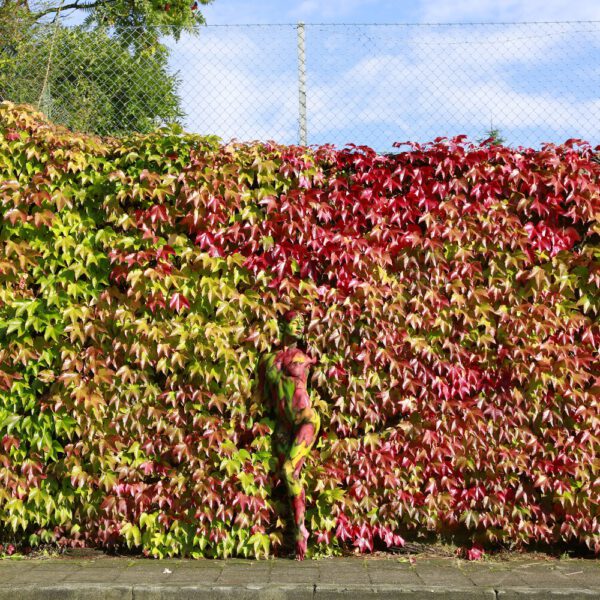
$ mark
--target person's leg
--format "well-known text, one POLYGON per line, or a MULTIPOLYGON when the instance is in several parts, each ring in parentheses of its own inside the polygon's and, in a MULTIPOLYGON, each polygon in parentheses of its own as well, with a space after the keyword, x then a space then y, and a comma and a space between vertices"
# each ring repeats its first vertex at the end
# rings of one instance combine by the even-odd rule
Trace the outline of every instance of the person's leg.
POLYGON ((291 449, 292 439, 292 430, 290 427, 286 427, 281 423, 277 422, 272 437, 272 455, 276 460, 276 464, 274 472, 279 479, 277 482, 278 483, 284 479, 283 467, 291 449))
MULTIPOLYGON (((278 526, 287 521, 288 512, 291 513, 292 509, 289 502, 289 494, 286 475, 285 477, 284 466, 291 449, 293 434, 293 430, 290 424, 286 421, 278 420, 275 425, 271 439, 272 443, 272 460, 271 465, 273 481, 273 487, 270 492, 270 496, 277 519, 278 526)), ((283 531, 282 542, 287 532, 283 531)))
POLYGON ((314 412, 310 420, 304 422, 299 425, 293 438, 288 457, 283 466, 283 470, 292 506, 294 520, 297 557, 300 561, 304 558, 307 546, 308 534, 305 525, 305 492, 301 479, 301 471, 313 445, 316 439, 320 423, 318 415, 314 412))

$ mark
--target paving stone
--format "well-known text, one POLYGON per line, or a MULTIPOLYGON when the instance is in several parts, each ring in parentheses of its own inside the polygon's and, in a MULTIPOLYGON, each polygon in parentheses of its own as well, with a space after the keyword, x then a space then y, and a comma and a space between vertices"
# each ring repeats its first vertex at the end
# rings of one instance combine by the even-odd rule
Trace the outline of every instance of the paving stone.
POLYGON ((0 588, 0 600, 117 600, 132 600, 132 594, 131 587, 127 586, 107 586, 104 584, 91 584, 84 587, 80 584, 65 584, 59 585, 56 584, 52 585, 34 585, 0 588))
POLYGON ((212 586, 208 587, 190 586, 184 586, 176 588, 158 588, 154 586, 134 586, 132 600, 265 600, 313 600, 313 586, 287 588, 283 586, 266 586, 212 586))
POLYGON ((558 562, 556 569, 564 573, 576 573, 580 571, 583 571, 587 573, 593 573, 600 577, 600 560, 596 559, 583 559, 564 561, 558 562))
POLYGON ((0 561, 0 600, 72 600, 112 600, 116 598, 127 600, 185 600, 193 598, 197 600, 324 600, 374 598, 378 600, 438 598, 444 600, 600 600, 600 560, 568 560, 542 561, 531 560, 498 562, 484 561, 470 562, 453 559, 418 559, 414 565, 396 560, 371 560, 359 557, 337 558, 301 562, 282 559, 257 561, 243 560, 185 560, 177 559, 155 560, 124 557, 120 558, 80 560, 69 559, 0 561))
MULTIPOLYGON (((316 567, 326 567, 331 563, 331 559, 313 560, 307 560, 301 561, 282 559, 273 559, 266 562, 266 564, 270 564, 273 569, 282 568, 288 568, 292 567, 297 570, 306 569, 312 569, 316 567)), ((340 563, 340 566, 344 566, 348 563, 340 563)))
POLYGON ((320 571, 319 582, 325 584, 333 584, 337 583, 348 584, 371 584, 367 568, 361 565, 357 565, 354 567, 342 566, 338 567, 334 566, 327 568, 320 567, 320 571))
POLYGON ((475 585, 471 579, 470 579, 462 572, 458 568, 442 567, 435 565, 429 565, 421 563, 416 563, 415 568, 416 572, 425 585, 439 585, 440 580, 449 587, 453 587, 463 589, 467 589, 475 585))
POLYGON ((561 589, 543 588, 531 589, 533 588, 512 588, 510 589, 499 590, 497 596, 498 600, 600 600, 600 591, 570 588, 561 589))
MULTIPOLYGON (((112 571, 108 571, 105 569, 86 568, 84 567, 72 572, 68 572, 66 576, 63 580, 66 583, 72 583, 76 582, 85 583, 102 583, 111 584, 116 582, 121 571, 116 569, 112 571)), ((46 577, 48 577, 48 572, 44 571, 46 577)))
POLYGON ((312 585, 318 582, 320 573, 319 569, 316 566, 312 568, 305 568, 297 569, 291 568, 287 569, 275 569, 271 571, 270 579, 270 583, 275 584, 281 583, 282 584, 303 584, 312 585))
POLYGON ((350 585, 371 585, 370 579, 367 574, 362 574, 358 573, 356 574, 348 574, 342 575, 338 578, 335 577, 329 574, 321 574, 319 581, 319 583, 324 584, 335 584, 339 583, 343 585, 347 584, 350 585))
POLYGON ((600 573, 586 572, 588 573, 579 573, 573 577, 568 577, 567 579, 570 584, 570 587, 575 588, 587 588, 596 591, 600 591, 600 573))
POLYGON ((338 585, 324 586, 317 586, 314 600, 351 600, 363 598, 373 598, 379 600, 430 600, 438 598, 442 600, 495 600, 496 596, 493 590, 451 589, 445 587, 381 586, 371 586, 367 589, 363 586, 342 586, 338 585))
POLYGON ((102 558, 79 559, 73 562, 82 566, 93 566, 97 568, 123 568, 132 563, 150 562, 150 559, 140 560, 125 558, 106 557, 102 558))
POLYGON ((271 565, 262 565, 250 567, 239 565, 231 565, 227 564, 223 569, 216 583, 225 585, 230 584, 239 584, 243 585, 252 583, 257 584, 264 584, 270 581, 271 565))
POLYGON ((74 572, 73 570, 62 567, 58 567, 51 571, 32 569, 13 578, 11 583, 32 584, 52 584, 61 582, 70 574, 74 572))
POLYGON ((365 560, 365 563, 368 568, 372 568, 378 570, 394 569, 398 567, 408 568, 412 567, 412 563, 407 559, 402 559, 395 558, 391 559, 381 559, 372 561, 368 560, 365 560))
POLYGON ((404 568, 387 569, 368 569, 368 573, 372 584, 381 585, 389 585, 393 584, 405 586, 416 586, 423 585, 423 582, 415 569, 404 568))
POLYGON ((5 564, 0 563, 0 583, 5 583, 15 578, 19 578, 23 576, 32 569, 32 566, 18 564, 9 563, 7 560, 5 564))
MULTIPOLYGON (((524 583, 524 587, 535 588, 549 588, 553 589, 574 588, 578 588, 582 587, 578 582, 574 582, 559 575, 545 574, 536 574, 535 576, 525 573, 519 573, 520 578, 524 583)), ((518 586, 516 580, 512 585, 514 586, 518 586)))
POLYGON ((487 587, 495 589, 499 589, 503 587, 519 585, 526 586, 526 582, 520 578, 518 574, 513 571, 508 570, 500 571, 470 569, 463 570, 463 574, 478 587, 487 587))
POLYGON ((151 572, 146 571, 142 573, 134 570, 128 570, 120 573, 115 582, 119 584, 127 584, 131 585, 142 584, 147 584, 158 585, 165 584, 169 585, 173 582, 172 578, 172 574, 167 574, 162 571, 164 570, 158 570, 151 572))
POLYGON ((22 575, 18 570, 0 569, 0 585, 8 583, 20 578, 22 575))
POLYGON ((184 567, 180 568, 174 568, 173 573, 168 576, 168 581, 170 584, 201 585, 205 585, 214 584, 218 579, 221 574, 222 569, 206 569, 208 568, 199 569, 187 568, 184 567))
POLYGON ((42 560, 22 561, 24 565, 26 563, 31 563, 31 568, 37 571, 71 568, 75 569, 80 567, 77 561, 67 560, 60 560, 55 559, 51 560, 42 560))

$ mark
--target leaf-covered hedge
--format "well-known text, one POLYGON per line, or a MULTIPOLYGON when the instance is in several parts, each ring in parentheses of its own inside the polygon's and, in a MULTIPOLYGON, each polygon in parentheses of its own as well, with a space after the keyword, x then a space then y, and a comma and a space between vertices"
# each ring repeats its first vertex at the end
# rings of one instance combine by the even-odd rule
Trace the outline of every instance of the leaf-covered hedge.
POLYGON ((277 344, 277 317, 292 307, 306 312, 308 346, 319 360, 311 378, 324 424, 305 471, 312 552, 336 552, 345 542, 366 551, 378 544, 393 546, 414 533, 463 534, 479 542, 510 544, 577 542, 600 552, 600 414, 599 407, 600 167, 590 146, 576 140, 538 150, 472 146, 459 138, 412 146, 388 156, 364 147, 310 149, 269 143, 231 144, 169 130, 123 140, 86 138, 52 126, 27 108, 0 104, 0 344, 0 532, 17 531, 30 544, 52 541, 72 545, 129 545, 151 555, 262 556, 281 550, 287 507, 270 452, 273 422, 256 390, 257 357, 277 344))

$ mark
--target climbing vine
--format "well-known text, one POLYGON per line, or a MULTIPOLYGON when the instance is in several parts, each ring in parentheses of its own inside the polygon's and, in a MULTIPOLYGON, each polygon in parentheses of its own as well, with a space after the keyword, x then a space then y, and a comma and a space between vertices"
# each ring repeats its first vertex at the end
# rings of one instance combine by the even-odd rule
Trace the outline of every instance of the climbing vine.
POLYGON ((345 543, 364 551, 395 546, 416 533, 461 534, 480 544, 582 543, 599 553, 600 443, 599 378, 600 168, 592 148, 578 139, 534 149, 472 145, 462 137, 400 147, 387 156, 361 146, 308 148, 267 143, 231 144, 170 129, 123 139, 88 138, 54 126, 28 108, 2 103, 0 117, 0 535, 16 532, 29 545, 51 542, 70 546, 126 544, 152 556, 266 556, 282 552, 287 508, 274 485, 273 419, 257 392, 256 363, 278 340, 278 317, 292 309, 305 314, 307 346, 317 362, 311 370, 322 426, 304 469, 310 553, 338 552, 345 543))

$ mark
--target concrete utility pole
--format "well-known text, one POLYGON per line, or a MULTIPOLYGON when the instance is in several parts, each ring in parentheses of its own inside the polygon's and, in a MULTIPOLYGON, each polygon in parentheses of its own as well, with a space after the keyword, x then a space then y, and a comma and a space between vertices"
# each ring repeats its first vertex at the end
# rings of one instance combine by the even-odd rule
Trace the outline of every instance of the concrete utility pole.
POLYGON ((298 22, 297 27, 298 68, 299 100, 299 145, 307 145, 307 131, 306 96, 306 67, 305 44, 305 24, 302 22, 298 22))

